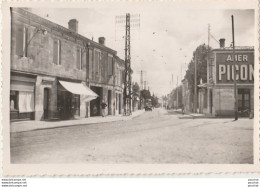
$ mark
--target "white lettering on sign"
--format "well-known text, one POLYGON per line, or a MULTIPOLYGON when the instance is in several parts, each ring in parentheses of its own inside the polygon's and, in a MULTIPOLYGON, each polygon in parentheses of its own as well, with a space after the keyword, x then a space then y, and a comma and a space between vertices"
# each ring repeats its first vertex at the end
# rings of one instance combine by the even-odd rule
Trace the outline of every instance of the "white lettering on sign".
POLYGON ((240 70, 241 81, 242 80, 247 80, 248 78, 248 74, 247 65, 241 65, 240 70))
POLYGON ((218 68, 219 71, 218 76, 219 81, 226 80, 234 80, 235 74, 236 76, 236 80, 240 80, 245 81, 247 80, 252 81, 254 77, 254 69, 253 64, 245 65, 240 65, 242 66, 236 65, 226 65, 220 64, 218 68))
POLYGON ((222 75, 226 74, 226 66, 224 65, 219 65, 219 80, 222 80, 222 75))
MULTIPOLYGON (((235 61, 240 62, 248 62, 248 55, 243 55, 241 54, 237 55, 239 54, 235 55, 234 54, 235 58, 235 61)), ((232 62, 233 61, 233 55, 228 55, 226 61, 228 62, 232 62)))

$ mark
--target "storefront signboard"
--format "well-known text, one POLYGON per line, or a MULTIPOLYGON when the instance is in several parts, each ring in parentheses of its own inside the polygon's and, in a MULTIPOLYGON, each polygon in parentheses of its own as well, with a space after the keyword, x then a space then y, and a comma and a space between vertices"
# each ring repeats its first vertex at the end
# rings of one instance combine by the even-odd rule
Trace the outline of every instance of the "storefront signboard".
POLYGON ((232 51, 229 53, 217 53, 216 56, 216 83, 219 84, 233 84, 235 75, 236 75, 236 79, 238 84, 253 84, 254 82, 254 53, 252 52, 235 53, 235 62, 233 62, 233 56, 232 51))

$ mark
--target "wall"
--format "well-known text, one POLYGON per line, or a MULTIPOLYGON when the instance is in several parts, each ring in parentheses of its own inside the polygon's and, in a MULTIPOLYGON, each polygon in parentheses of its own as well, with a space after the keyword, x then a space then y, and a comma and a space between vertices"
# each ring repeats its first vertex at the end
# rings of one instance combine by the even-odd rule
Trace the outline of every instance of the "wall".
POLYGON ((40 27, 40 23, 35 22, 31 19, 28 23, 28 19, 21 17, 19 14, 13 13, 12 20, 12 33, 11 35, 12 39, 11 46, 11 68, 12 70, 29 72, 38 74, 42 74, 54 76, 63 77, 80 80, 86 80, 86 52, 83 53, 82 58, 82 70, 78 70, 76 67, 76 52, 78 47, 80 47, 84 50, 83 44, 74 38, 67 36, 65 37, 62 32, 56 32, 55 30, 51 30, 47 28, 48 33, 45 35, 39 32, 34 36, 35 31, 36 27, 40 27), (31 38, 31 41, 28 46, 27 53, 27 57, 21 57, 16 55, 16 30, 21 27, 26 27, 28 30, 28 42, 31 38), (54 40, 58 39, 61 41, 61 65, 54 64, 53 59, 53 50, 54 40))

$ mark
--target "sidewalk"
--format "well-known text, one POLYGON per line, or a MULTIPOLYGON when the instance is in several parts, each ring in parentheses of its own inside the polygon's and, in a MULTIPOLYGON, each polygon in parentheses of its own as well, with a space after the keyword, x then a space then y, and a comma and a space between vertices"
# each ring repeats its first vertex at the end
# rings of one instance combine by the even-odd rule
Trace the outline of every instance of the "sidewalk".
POLYGON ((131 116, 124 116, 120 115, 116 116, 112 116, 100 117, 102 116, 94 117, 77 119, 71 120, 51 121, 24 121, 14 122, 10 122, 10 130, 12 133, 17 132, 22 132, 35 130, 46 129, 56 128, 61 127, 77 125, 86 125, 100 123, 105 123, 119 121, 123 121, 130 120, 144 113, 144 110, 138 110, 134 112, 133 112, 131 116))
POLYGON ((177 117, 180 119, 194 119, 209 118, 215 118, 215 116, 204 114, 198 113, 184 112, 184 114, 182 114, 182 110, 180 109, 176 109, 178 110, 174 110, 175 112, 181 114, 177 117))

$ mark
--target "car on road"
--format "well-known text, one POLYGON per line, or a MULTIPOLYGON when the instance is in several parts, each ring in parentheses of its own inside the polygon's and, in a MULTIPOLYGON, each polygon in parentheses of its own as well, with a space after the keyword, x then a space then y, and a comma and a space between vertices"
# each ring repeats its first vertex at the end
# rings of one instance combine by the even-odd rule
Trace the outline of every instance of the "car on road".
POLYGON ((146 106, 145 107, 145 111, 152 111, 152 106, 148 105, 146 106))

